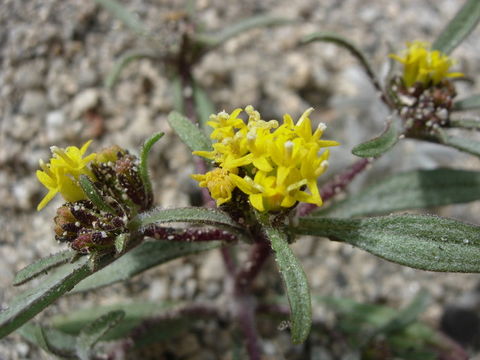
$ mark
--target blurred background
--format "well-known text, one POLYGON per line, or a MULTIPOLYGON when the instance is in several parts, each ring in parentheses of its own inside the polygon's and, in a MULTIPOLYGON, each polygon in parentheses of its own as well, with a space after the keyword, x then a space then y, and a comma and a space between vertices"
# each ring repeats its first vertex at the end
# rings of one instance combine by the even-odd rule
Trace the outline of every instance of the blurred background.
MULTIPOLYGON (((199 192, 189 175, 195 172, 190 153, 168 126, 166 118, 174 105, 172 74, 159 60, 139 59, 127 65, 111 90, 103 84, 119 58, 128 51, 151 49, 152 43, 139 37, 93 0, 1 0, 0 5, 0 268, 0 304, 5 305, 18 290, 11 286, 14 273, 34 260, 66 247, 53 239, 53 217, 62 200, 58 198, 40 213, 35 210, 45 191, 35 177, 39 159, 48 160, 51 146, 78 146, 93 138, 92 152, 114 143, 136 152, 145 138, 158 131, 167 133, 154 149, 151 162, 157 205, 167 208, 189 206, 199 192)), ((432 41, 462 4, 459 0, 417 1, 357 0, 241 1, 199 0, 194 3, 195 21, 207 30, 218 30, 254 15, 269 14, 297 20, 297 24, 251 30, 231 39, 206 55, 194 70, 197 81, 207 92, 218 111, 254 105, 266 119, 280 119, 286 112, 296 118, 308 107, 316 108, 311 120, 326 122, 328 129, 323 137, 340 141, 342 146, 331 150, 330 167, 322 182, 355 160, 350 153, 352 147, 382 131, 387 112, 357 61, 345 50, 332 44, 321 43, 299 46, 299 39, 315 31, 332 31, 349 38, 365 51, 380 77, 388 70, 388 53, 403 50, 406 42, 415 40, 432 41)), ((444 329, 454 329, 454 336, 475 354, 478 341, 480 299, 477 292, 478 275, 431 273, 411 269, 387 262, 349 246, 323 240, 306 238, 293 245, 305 268, 314 296, 343 296, 362 302, 385 304, 398 308, 407 305, 421 288, 426 288, 433 300, 421 319, 437 327, 444 316, 444 329)), ((174 261, 121 284, 84 295, 77 295, 62 299, 38 316, 44 318, 73 309, 135 298, 152 301, 221 300, 225 285, 221 257, 214 251, 186 259, 174 261)), ((455 150, 408 140, 401 143, 352 184, 351 193, 397 171, 445 166, 480 170, 480 160, 455 150)), ((120 0, 153 35, 157 51, 171 51, 178 47, 184 23, 186 2, 174 0, 120 0)), ((229 331, 209 322, 198 325, 171 344, 162 344, 141 358, 204 359, 229 358, 221 346, 229 341, 229 331), (173 357, 161 357, 170 352, 173 357)), ((460 97, 480 91, 480 32, 478 28, 452 55, 458 62, 455 69, 466 74, 468 80, 455 83, 460 97)), ((263 329, 265 359, 301 359, 285 333, 274 325, 263 329)), ((0 341, 0 359, 49 359, 46 355, 14 334, 0 341)), ((428 211, 478 224, 479 203, 473 203, 428 211)), ((258 279, 255 290, 260 294, 281 293, 281 283, 274 271, 258 279)), ((321 305, 315 305, 314 314, 319 317, 327 316, 321 305)))

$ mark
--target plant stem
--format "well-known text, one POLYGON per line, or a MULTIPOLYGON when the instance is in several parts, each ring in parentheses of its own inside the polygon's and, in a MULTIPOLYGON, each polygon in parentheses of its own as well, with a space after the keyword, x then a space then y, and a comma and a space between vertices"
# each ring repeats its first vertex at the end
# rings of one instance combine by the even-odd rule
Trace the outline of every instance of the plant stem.
POLYGON ((237 240, 236 236, 226 231, 218 229, 180 229, 158 226, 151 226, 143 231, 143 235, 151 237, 158 240, 180 241, 187 242, 195 242, 214 241, 218 240, 228 242, 233 242, 237 240))
POLYGON ((271 248, 264 236, 259 236, 260 241, 253 245, 249 255, 249 258, 244 268, 236 272, 234 288, 234 298, 236 306, 236 316, 241 329, 245 338, 246 346, 250 360, 259 360, 261 357, 261 352, 258 334, 256 330, 255 319, 256 306, 254 298, 251 294, 251 286, 265 261, 271 253, 271 248))
MULTIPOLYGON (((336 176, 330 181, 323 186, 320 191, 322 199, 324 202, 330 199, 342 191, 352 182, 354 178, 366 169, 367 167, 374 159, 370 158, 363 158, 358 160, 354 163, 342 173, 336 176)), ((301 204, 297 211, 298 216, 305 216, 307 215, 317 208, 317 206, 313 204, 301 204)))

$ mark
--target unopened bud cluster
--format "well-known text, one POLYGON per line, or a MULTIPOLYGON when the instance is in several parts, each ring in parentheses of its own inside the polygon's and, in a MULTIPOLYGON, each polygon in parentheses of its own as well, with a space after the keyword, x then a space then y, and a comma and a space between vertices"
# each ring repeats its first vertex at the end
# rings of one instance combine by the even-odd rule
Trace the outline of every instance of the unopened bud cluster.
POLYGON ((73 249, 83 253, 112 249, 117 236, 123 233, 129 233, 127 226, 129 220, 139 212, 151 209, 153 202, 153 196, 144 184, 139 172, 139 162, 137 157, 130 154, 125 150, 117 146, 113 146, 102 151, 83 158, 89 142, 81 148, 70 147, 65 150, 57 148, 53 149, 53 156, 49 164, 41 163, 43 171, 37 172, 37 176, 49 190, 49 196, 42 200, 42 208, 55 194, 59 193, 68 201, 57 210, 57 215, 55 219, 55 231, 57 241, 68 242, 73 249), (86 194, 80 183, 81 176, 86 176, 91 184, 97 196, 96 200, 86 194))

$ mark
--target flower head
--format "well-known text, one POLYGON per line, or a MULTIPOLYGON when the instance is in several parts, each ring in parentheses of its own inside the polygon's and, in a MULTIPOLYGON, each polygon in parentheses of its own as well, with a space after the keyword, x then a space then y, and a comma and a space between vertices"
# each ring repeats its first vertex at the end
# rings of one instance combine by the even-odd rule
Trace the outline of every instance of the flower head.
POLYGON ((42 200, 37 207, 37 211, 43 209, 55 196, 58 192, 62 195, 66 201, 71 202, 77 201, 83 199, 87 199, 78 183, 78 179, 80 175, 86 175, 93 178, 91 170, 87 167, 90 162, 95 159, 96 154, 91 154, 83 158, 83 156, 87 150, 91 140, 85 143, 80 149, 74 146, 63 149, 56 147, 51 147, 52 157, 47 165, 40 159, 40 166, 42 170, 37 170, 36 175, 39 181, 48 189, 48 193, 42 200))
POLYGON ((458 72, 449 72, 450 67, 455 63, 449 56, 437 50, 431 50, 428 43, 419 41, 415 41, 411 43, 407 43, 407 48, 401 56, 394 54, 388 55, 392 58, 402 63, 404 67, 403 78, 404 84, 407 88, 418 82, 426 86, 439 84, 444 78, 459 77, 464 75, 458 72))
POLYGON ((217 168, 204 175, 193 175, 192 177, 200 182, 200 186, 209 188, 212 198, 217 199, 217 206, 232 199, 232 191, 236 188, 247 195, 252 206, 260 211, 276 211, 294 206, 298 202, 308 202, 318 205, 322 204, 316 180, 327 168, 329 151, 321 151, 322 148, 339 145, 336 141, 321 140, 322 134, 326 127, 323 123, 313 132, 309 116, 313 109, 306 110, 296 124, 288 113, 284 117, 284 122, 281 126, 276 120, 264 121, 259 113, 250 105, 244 109, 248 116, 247 123, 240 124, 238 117, 240 113, 239 108, 230 115, 224 112, 210 118, 217 121, 212 125, 218 132, 212 133, 211 138, 218 141, 213 146, 213 151, 199 151, 193 153, 215 161, 217 168))

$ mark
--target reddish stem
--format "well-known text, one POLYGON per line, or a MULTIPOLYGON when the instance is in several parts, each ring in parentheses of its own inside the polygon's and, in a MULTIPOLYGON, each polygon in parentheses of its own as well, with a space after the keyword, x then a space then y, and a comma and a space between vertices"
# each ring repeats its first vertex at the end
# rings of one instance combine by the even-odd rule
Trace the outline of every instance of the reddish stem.
MULTIPOLYGON (((354 163, 346 170, 342 173, 336 176, 332 180, 328 182, 322 187, 320 192, 322 198, 324 202, 332 198, 337 194, 344 190, 353 180, 353 179, 367 168, 367 166, 373 161, 372 157, 367 159, 362 159, 358 160, 354 163)), ((297 211, 298 216, 305 216, 307 215, 317 208, 317 206, 313 204, 307 204, 305 203, 300 205, 297 211)))
POLYGON ((180 229, 157 226, 151 226, 143 231, 143 235, 162 240, 190 242, 197 242, 214 241, 218 240, 228 242, 233 242, 237 240, 237 237, 229 232, 218 229, 180 229))

